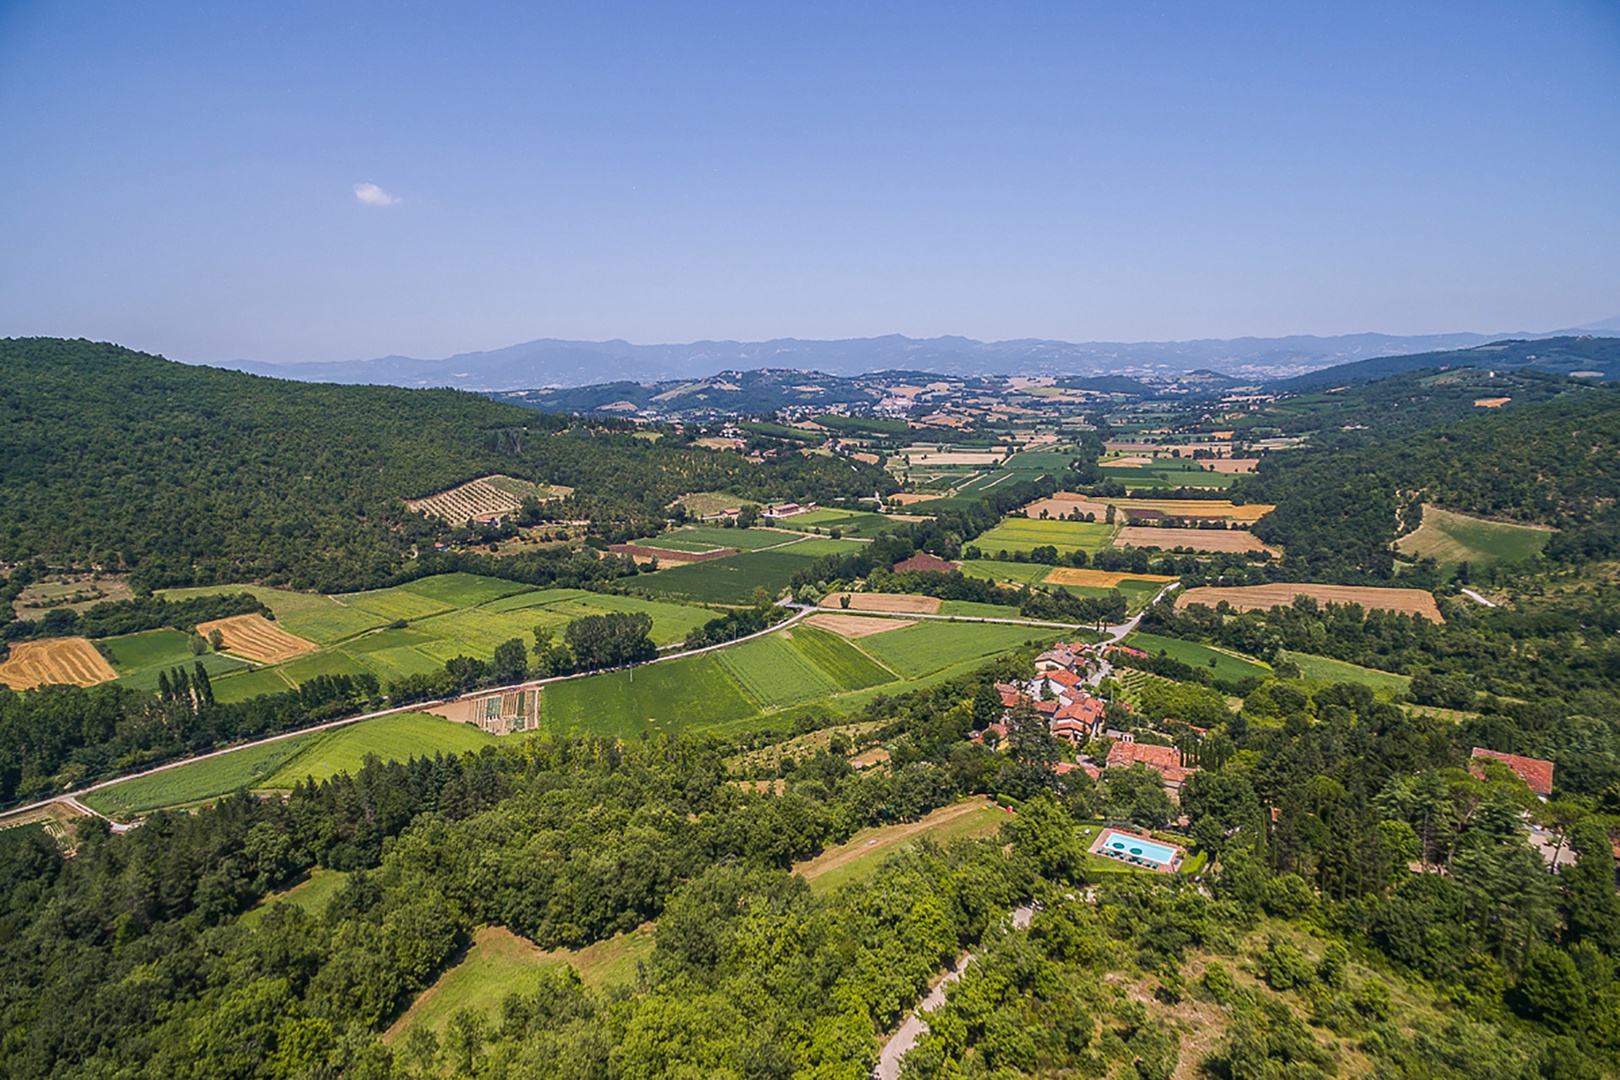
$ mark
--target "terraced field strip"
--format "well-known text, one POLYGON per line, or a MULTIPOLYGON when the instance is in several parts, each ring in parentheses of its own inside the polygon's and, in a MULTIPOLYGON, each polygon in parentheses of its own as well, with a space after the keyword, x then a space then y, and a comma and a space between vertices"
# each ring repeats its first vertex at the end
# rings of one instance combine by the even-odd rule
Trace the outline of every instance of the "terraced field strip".
POLYGON ((1266 585, 1231 587, 1200 587, 1182 592, 1176 597, 1175 605, 1178 610, 1194 604, 1202 604, 1214 609, 1222 601, 1241 611, 1264 611, 1276 606, 1291 607, 1296 596, 1308 596, 1320 603, 1357 604, 1366 609, 1393 611, 1402 614, 1420 616, 1434 622, 1443 622, 1433 595, 1422 590, 1410 589, 1343 586, 1307 583, 1275 583, 1266 585))
POLYGON ((450 522, 459 524, 476 517, 507 514, 518 509, 526 497, 544 501, 571 493, 572 489, 561 486, 546 487, 500 474, 492 474, 420 499, 405 501, 409 509, 450 522))
POLYGON ((43 685, 64 684, 91 686, 118 678, 118 674, 88 639, 81 637, 66 637, 14 643, 10 647, 10 656, 0 667, 0 684, 15 690, 24 690, 43 685))
POLYGON ((217 630, 221 635, 223 650, 266 664, 275 664, 318 649, 315 643, 292 635, 255 613, 198 623, 196 630, 206 638, 217 630))

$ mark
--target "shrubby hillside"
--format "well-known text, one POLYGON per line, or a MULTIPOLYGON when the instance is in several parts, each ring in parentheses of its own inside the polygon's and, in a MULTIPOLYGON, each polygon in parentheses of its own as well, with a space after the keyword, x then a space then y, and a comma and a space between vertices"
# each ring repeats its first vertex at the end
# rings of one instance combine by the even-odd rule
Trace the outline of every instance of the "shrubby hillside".
POLYGON ((259 580, 334 591, 377 585, 397 571, 413 546, 440 538, 448 527, 407 512, 403 502, 494 471, 577 489, 563 515, 593 518, 603 530, 644 528, 675 497, 689 491, 723 489, 761 498, 827 498, 893 489, 887 474, 870 466, 794 455, 754 465, 737 456, 633 438, 627 425, 596 421, 588 425, 458 391, 304 384, 180 364, 108 344, 52 339, 7 339, 0 346, 0 562, 33 557, 133 570, 139 583, 154 586, 259 580))

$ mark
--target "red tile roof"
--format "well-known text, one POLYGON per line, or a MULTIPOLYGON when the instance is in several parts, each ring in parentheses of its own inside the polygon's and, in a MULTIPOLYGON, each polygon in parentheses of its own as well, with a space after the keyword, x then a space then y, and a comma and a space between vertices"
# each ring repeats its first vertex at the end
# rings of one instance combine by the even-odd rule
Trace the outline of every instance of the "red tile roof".
POLYGON ((1135 763, 1141 763, 1157 769, 1181 768, 1182 763, 1180 751, 1174 747, 1166 747, 1126 742, 1116 742, 1111 749, 1107 761, 1109 767, 1127 767, 1135 763))
POLYGON ((1550 795, 1552 790, 1554 765, 1549 761, 1494 751, 1475 746, 1470 754, 1472 759, 1489 758, 1505 763, 1537 794, 1545 797, 1550 795))

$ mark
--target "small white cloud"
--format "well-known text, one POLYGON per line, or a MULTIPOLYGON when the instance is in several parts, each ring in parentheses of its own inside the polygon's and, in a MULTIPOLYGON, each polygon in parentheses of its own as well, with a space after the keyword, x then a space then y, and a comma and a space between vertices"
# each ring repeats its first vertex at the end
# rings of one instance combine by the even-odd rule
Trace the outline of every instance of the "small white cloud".
POLYGON ((369 206, 389 206, 401 202, 399 198, 390 194, 374 183, 356 183, 353 188, 355 195, 360 202, 369 206))

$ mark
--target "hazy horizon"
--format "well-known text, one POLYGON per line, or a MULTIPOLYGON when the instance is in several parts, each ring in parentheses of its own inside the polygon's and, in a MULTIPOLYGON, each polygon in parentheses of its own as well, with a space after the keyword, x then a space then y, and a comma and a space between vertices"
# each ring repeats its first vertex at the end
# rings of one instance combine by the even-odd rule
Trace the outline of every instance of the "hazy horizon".
POLYGON ((188 361, 324 361, 485 351, 542 338, 670 343, 959 335, 981 341, 1145 342, 1300 335, 1546 332, 1611 318, 1620 310, 1620 206, 1612 190, 1620 160, 1620 9, 1593 0, 1538 5, 1377 3, 1328 11, 1283 4, 1027 5, 991 10, 906 4, 814 7, 487 4, 470 14, 423 5, 284 5, 269 9, 21 3, 0 10, 0 149, 15 166, 0 177, 8 258, 0 267, 0 334, 105 338, 188 361))

